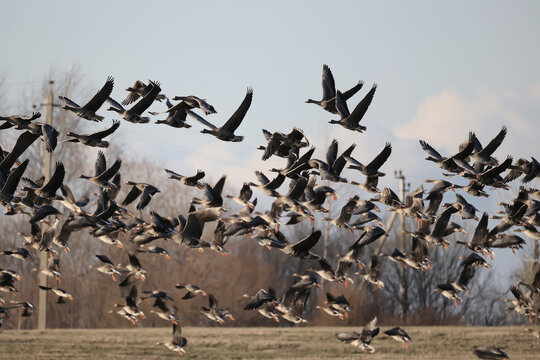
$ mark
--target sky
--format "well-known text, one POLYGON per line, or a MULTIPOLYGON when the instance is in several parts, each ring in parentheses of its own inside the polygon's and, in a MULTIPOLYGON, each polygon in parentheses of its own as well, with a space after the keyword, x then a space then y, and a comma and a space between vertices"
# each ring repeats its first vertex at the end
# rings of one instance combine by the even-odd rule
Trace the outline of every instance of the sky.
MULTIPOLYGON (((122 141, 126 151, 150 157, 163 166, 187 175, 202 167, 213 180, 228 173, 229 181, 240 186, 242 182, 256 180, 253 171, 282 165, 281 159, 262 162, 255 148, 263 143, 262 130, 289 132, 295 126, 301 128, 316 147, 315 157, 323 158, 331 139, 338 138, 341 151, 353 143, 358 144, 352 156, 367 163, 383 148, 386 141, 392 142, 393 154, 381 170, 388 174, 379 185, 398 189, 392 170, 401 169, 414 189, 426 178, 441 177, 439 169, 427 161, 417 141, 422 138, 448 157, 472 130, 485 145, 505 124, 509 135, 494 155, 499 158, 540 156, 536 139, 540 133, 540 41, 539 3, 535 1, 406 1, 274 1, 265 3, 252 1, 97 1, 87 2, 63 1, 45 2, 37 0, 23 2, 5 1, 3 5, 5 17, 0 24, 0 43, 3 49, 0 70, 8 97, 3 109, 19 109, 24 101, 19 95, 23 89, 40 84, 50 71, 62 72, 76 67, 81 73, 80 92, 92 94, 102 86, 109 74, 115 77, 115 87, 111 96, 120 102, 125 96, 124 89, 138 79, 160 81, 163 92, 169 96, 194 95, 207 99, 219 112, 206 118, 217 126, 224 123, 240 104, 249 86, 254 88, 253 103, 237 133, 246 137, 241 143, 225 143, 199 131, 204 127, 191 121, 192 129, 173 129, 162 125, 121 123, 121 135, 114 134, 111 141, 122 141), (348 102, 352 109, 375 83, 379 84, 374 99, 362 122, 368 128, 364 134, 349 131, 327 122, 337 117, 304 100, 322 98, 321 73, 323 63, 331 67, 338 89, 346 90, 362 79, 365 87, 348 102)), ((492 191, 490 207, 498 201, 509 200, 510 195, 492 191)), ((507 257, 498 268, 507 271, 514 261, 507 257)), ((104 109, 99 112, 110 122, 115 116, 104 109)), ((157 102, 151 109, 157 112, 165 107, 157 102)), ((88 99, 71 99, 82 104, 88 99)))

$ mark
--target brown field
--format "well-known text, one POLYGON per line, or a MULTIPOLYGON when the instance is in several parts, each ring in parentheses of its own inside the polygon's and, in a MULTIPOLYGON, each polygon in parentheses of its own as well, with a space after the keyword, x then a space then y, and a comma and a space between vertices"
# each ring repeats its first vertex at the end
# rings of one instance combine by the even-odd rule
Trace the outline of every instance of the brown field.
MULTIPOLYGON (((340 342, 334 337, 334 333, 341 331, 357 331, 361 329, 346 327, 259 328, 217 328, 185 327, 182 332, 188 339, 187 353, 181 358, 188 359, 395 359, 473 359, 472 349, 473 345, 506 347, 506 351, 512 359, 540 359, 540 341, 524 331, 524 327, 405 327, 414 342, 409 347, 408 351, 403 350, 400 343, 388 338, 381 332, 372 343, 376 350, 375 354, 365 354, 351 346, 340 342)), ((0 334, 0 359, 148 359, 179 358, 177 353, 170 352, 167 348, 154 344, 159 341, 169 341, 171 330, 167 328, 148 328, 144 329, 96 329, 90 330, 6 331, 0 334)), ((382 332, 391 327, 381 327, 382 332)))

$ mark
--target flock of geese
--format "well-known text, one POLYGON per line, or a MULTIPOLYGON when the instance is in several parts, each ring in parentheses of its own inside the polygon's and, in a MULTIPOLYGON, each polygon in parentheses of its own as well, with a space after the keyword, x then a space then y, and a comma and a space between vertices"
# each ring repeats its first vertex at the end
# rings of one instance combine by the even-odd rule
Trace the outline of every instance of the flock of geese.
MULTIPOLYGON (((349 287, 358 278, 380 288, 385 287, 380 278, 380 263, 385 259, 426 272, 432 269, 428 249, 433 246, 467 246, 471 254, 459 265, 462 269, 460 277, 438 285, 434 290, 458 306, 479 267, 489 268, 487 257, 493 258, 493 248, 520 249, 526 242, 524 238, 508 231, 512 229, 536 241, 540 240, 540 191, 522 186, 512 203, 501 203, 496 225, 489 227, 489 214, 480 212, 465 197, 488 197, 487 188, 509 189, 507 184, 519 178, 525 184, 540 177, 540 164, 534 158, 513 160, 510 155, 500 162, 493 155, 508 133, 505 127, 484 147, 474 132, 458 146, 455 154, 444 156, 422 139, 419 144, 428 155, 426 159, 441 168, 445 176, 465 179, 469 184, 461 185, 444 180, 433 180, 429 192, 421 185, 401 200, 390 188, 377 189, 379 178, 386 175, 380 170, 391 154, 392 146, 388 142, 376 157, 370 160, 354 154, 354 143, 340 153, 337 140, 332 141, 324 159, 313 158, 314 149, 302 130, 294 128, 288 133, 263 131, 266 143, 260 146, 263 161, 275 155, 286 160, 283 168, 255 172, 259 183, 244 183, 238 196, 222 194, 226 175, 212 185, 204 182, 204 171, 185 176, 166 168, 166 176, 184 186, 200 189, 200 197, 193 198, 187 214, 169 217, 150 211, 150 223, 135 216, 126 207, 133 203, 138 211, 144 210, 160 190, 152 184, 130 181, 122 184, 120 176, 121 159, 108 159, 99 151, 93 173, 78 176, 96 187, 98 195, 94 209, 88 200, 77 200, 64 180, 67 169, 58 161, 49 180, 23 177, 30 161, 22 155, 40 137, 49 153, 55 150, 60 133, 50 125, 37 121, 42 114, 36 112, 30 116, 1 116, 0 129, 23 130, 11 151, 0 151, 0 201, 8 215, 21 214, 29 218, 31 233, 19 233, 22 242, 19 248, 1 250, 0 254, 31 262, 37 252, 48 252, 49 260, 45 275, 59 281, 61 274, 57 255, 60 249, 69 252, 72 232, 83 231, 108 244, 129 250, 129 264, 116 266, 106 254, 96 254, 97 265, 89 266, 117 281, 122 294, 122 302, 114 305, 114 312, 135 324, 146 316, 139 308, 142 301, 153 301, 153 314, 172 324, 172 339, 162 345, 183 355, 188 340, 182 336, 179 314, 171 295, 158 289, 139 292, 137 282, 149 276, 137 257, 138 251, 170 258, 169 252, 159 246, 159 239, 171 239, 178 245, 201 252, 206 248, 227 255, 227 239, 236 236, 250 236, 262 246, 313 263, 306 274, 295 274, 290 288, 280 297, 273 288, 262 289, 255 294, 246 294, 245 311, 256 310, 266 318, 298 324, 307 323, 303 308, 313 288, 327 282, 337 282, 349 287), (315 212, 330 213, 324 206, 327 198, 339 196, 331 183, 346 183, 359 187, 364 192, 347 199, 337 218, 322 218, 337 228, 358 234, 358 238, 334 265, 312 250, 321 238, 321 230, 314 230, 304 239, 287 239, 279 228, 307 220, 313 223, 315 212), (418 230, 409 233, 411 249, 396 249, 390 254, 374 254, 370 245, 388 236, 377 213, 383 205, 390 211, 415 219, 418 230), (476 229, 468 241, 448 242, 447 236, 463 229, 451 219, 460 217, 468 221, 477 221, 476 229), (256 212, 257 199, 252 200, 253 190, 274 199, 269 210, 256 212), (224 217, 223 198, 229 198, 242 206, 242 210, 224 217), (201 237, 206 223, 217 221, 212 242, 203 241, 201 237), (350 181, 341 175, 345 167, 366 178, 364 182, 350 181), (441 202, 446 191, 462 190, 451 204, 441 202), (277 191, 287 179, 290 186, 285 194, 277 191), (121 187, 128 187, 128 193, 120 197, 121 187)), ((167 109, 160 113, 150 112, 153 116, 166 115, 165 119, 154 122, 177 128, 191 128, 188 119, 194 119, 205 127, 201 132, 212 135, 222 141, 239 142, 244 137, 236 134, 252 103, 253 91, 250 87, 238 109, 219 128, 204 118, 217 112, 206 100, 195 96, 178 96, 170 99, 162 93, 158 81, 138 82, 127 89, 128 95, 120 104, 111 98, 114 82, 110 76, 103 87, 83 107, 62 95, 63 109, 91 122, 101 122, 105 118, 97 113, 105 103, 124 120, 134 123, 149 123, 150 117, 142 115, 156 101, 165 102, 167 109)), ((364 86, 362 81, 343 93, 337 89, 330 68, 324 64, 322 78, 322 100, 306 100, 339 117, 328 121, 353 131, 363 132, 367 129, 361 122, 373 99, 377 86, 373 86, 351 112, 346 102, 364 86)), ((532 297, 540 291, 540 271, 531 282, 521 281, 511 287, 514 299, 506 299, 509 308, 531 320, 539 316, 532 297)), ((228 308, 220 306, 215 296, 206 292, 196 284, 176 284, 177 288, 185 291, 184 300, 206 295, 209 305, 201 308, 201 314, 220 324, 235 318, 228 308)), ((375 316, 360 332, 336 333, 337 339, 368 352, 376 351, 370 343, 379 334, 375 316)), ((120 129, 120 121, 113 121, 109 128, 89 134, 65 133, 65 141, 92 147, 108 148, 109 142, 104 139, 120 129)), ((330 316, 346 318, 352 309, 344 295, 327 293, 325 302, 315 307, 330 316)), ((7 301, 0 297, 0 325, 11 309, 22 309, 22 316, 30 316, 38 309, 28 301, 7 301)), ((16 283, 23 276, 12 269, 0 269, 0 292, 10 294, 17 293, 16 283)), ((477 357, 494 359, 508 357, 500 348, 478 348, 473 349, 477 357)), ((56 295, 60 304, 75 300, 68 290, 52 286, 39 287, 56 295)), ((388 336, 403 343, 405 348, 412 340, 403 329, 396 327, 383 332, 388 336)))

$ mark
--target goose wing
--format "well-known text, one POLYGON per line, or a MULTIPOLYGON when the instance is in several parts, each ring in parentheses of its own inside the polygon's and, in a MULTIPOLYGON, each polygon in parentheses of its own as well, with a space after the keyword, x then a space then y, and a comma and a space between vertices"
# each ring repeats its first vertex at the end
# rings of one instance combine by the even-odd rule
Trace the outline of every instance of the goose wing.
POLYGON ((322 99, 325 100, 330 100, 336 96, 336 91, 334 78, 332 73, 328 65, 324 64, 323 66, 322 79, 322 86, 323 94, 322 99))
POLYGON ((377 88, 377 84, 374 84, 372 88, 370 90, 365 96, 358 104, 350 115, 348 119, 356 124, 358 124, 361 120, 365 114, 373 99, 375 92, 377 88))
POLYGON ((100 108, 110 95, 113 89, 114 84, 114 80, 112 76, 109 76, 106 82, 102 88, 97 92, 91 100, 82 107, 82 109, 95 112, 100 108))
POLYGON ((111 127, 105 130, 98 132, 93 133, 88 136, 91 137, 95 139, 101 140, 101 139, 106 137, 114 132, 119 128, 120 124, 120 122, 118 121, 113 121, 113 123, 111 127))
POLYGON ((241 123, 245 116, 251 104, 253 96, 253 89, 248 87, 246 95, 243 101, 239 107, 236 111, 222 127, 224 129, 232 133, 236 130, 241 123))
POLYGON ((150 81, 152 88, 145 96, 129 109, 129 111, 135 114, 140 115, 148 108, 150 107, 161 90, 159 82, 150 81))

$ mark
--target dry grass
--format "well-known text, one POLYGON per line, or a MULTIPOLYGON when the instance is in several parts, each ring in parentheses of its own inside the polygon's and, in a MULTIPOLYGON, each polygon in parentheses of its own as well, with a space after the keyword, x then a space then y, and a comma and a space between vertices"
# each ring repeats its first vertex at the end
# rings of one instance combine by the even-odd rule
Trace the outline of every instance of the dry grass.
MULTIPOLYGON (((182 358, 189 359, 353 359, 474 359, 472 352, 473 345, 489 346, 493 345, 505 347, 507 352, 512 359, 538 359, 540 355, 540 341, 518 327, 407 327, 406 330, 414 341, 406 352, 400 344, 382 334, 376 337, 372 344, 376 349, 375 354, 364 354, 350 345, 340 343, 334 336, 336 332, 358 330, 358 328, 330 327, 274 328, 213 328, 185 327, 182 332, 188 339, 187 354, 182 358)), ((171 329, 166 328, 147 328, 145 329, 121 329, 117 330, 103 329, 86 330, 12 331, 4 331, 0 336, 0 358, 4 360, 13 359, 150 359, 179 358, 179 354, 171 352, 163 346, 156 346, 156 342, 169 341, 171 329)), ((381 327, 382 332, 390 327, 381 327)))

